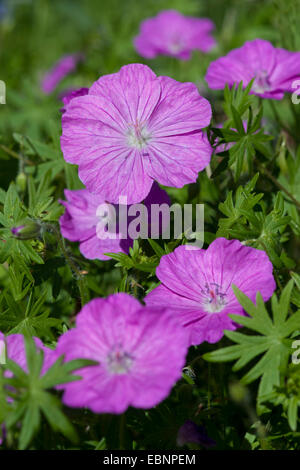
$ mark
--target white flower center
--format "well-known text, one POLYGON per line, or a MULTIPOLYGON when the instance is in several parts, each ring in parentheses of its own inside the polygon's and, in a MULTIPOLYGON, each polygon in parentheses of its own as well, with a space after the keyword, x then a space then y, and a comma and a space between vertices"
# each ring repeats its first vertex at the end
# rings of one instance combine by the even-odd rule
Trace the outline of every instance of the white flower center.
POLYGON ((216 313, 221 312, 224 308, 226 304, 226 294, 221 292, 221 287, 215 283, 210 284, 206 284, 204 288, 201 292, 202 292, 203 300, 202 304, 206 312, 211 313, 216 313))
POLYGON ((110 352, 107 357, 107 364, 109 371, 113 374, 125 374, 129 371, 131 367, 133 362, 133 358, 130 354, 125 351, 123 351, 122 347, 117 347, 110 352))
POLYGON ((254 82, 253 83, 252 90, 257 93, 262 93, 270 89, 270 84, 268 76, 268 72, 265 70, 261 70, 256 73, 254 82))
POLYGON ((183 50, 184 48, 184 44, 181 37, 178 35, 174 35, 171 40, 169 44, 169 50, 172 54, 176 54, 183 50))
POLYGON ((131 124, 129 128, 128 127, 127 137, 127 141, 129 146, 134 148, 141 149, 146 147, 151 137, 151 136, 145 125, 145 124, 137 122, 135 124, 131 124))

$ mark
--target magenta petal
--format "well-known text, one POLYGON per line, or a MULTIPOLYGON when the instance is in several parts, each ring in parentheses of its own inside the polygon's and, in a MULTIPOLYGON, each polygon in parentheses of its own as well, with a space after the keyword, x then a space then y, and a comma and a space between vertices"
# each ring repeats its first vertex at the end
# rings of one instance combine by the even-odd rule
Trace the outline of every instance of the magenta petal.
POLYGON ((231 51, 224 57, 222 57, 211 63, 207 71, 205 78, 210 88, 215 89, 223 89, 227 83, 231 87, 235 83, 242 81, 244 87, 254 78, 251 92, 261 97, 273 99, 282 99, 285 92, 292 92, 291 83, 298 77, 300 72, 300 52, 290 52, 283 49, 275 48, 270 42, 260 39, 255 40, 246 42, 242 47, 231 51))
POLYGON ((84 164, 79 170, 79 177, 89 189, 97 194, 101 194, 105 200, 115 203, 120 203, 120 196, 127 197, 127 204, 137 203, 143 200, 149 193, 153 183, 153 179, 144 171, 144 165, 143 158, 137 150, 121 149, 122 148, 105 152, 98 152, 99 160, 94 163, 94 161, 84 164), (101 174, 101 180, 99 180, 99 174, 101 174))
POLYGON ((74 70, 79 62, 84 58, 81 54, 72 54, 74 55, 69 55, 62 57, 44 77, 41 85, 42 91, 46 94, 51 94, 63 78, 64 78, 74 70))
POLYGON ((64 94, 61 99, 64 105, 64 107, 60 110, 63 114, 66 110, 67 105, 71 102, 71 100, 75 98, 76 97, 88 95, 89 89, 84 87, 78 89, 69 91, 65 93, 64 94))
POLYGON ((123 252, 121 240, 117 239, 109 239, 102 240, 98 238, 96 234, 90 237, 89 239, 85 240, 80 243, 80 252, 88 259, 98 259, 106 261, 111 257, 104 255, 104 253, 116 253, 123 252))
MULTIPOLYGON (((15 362, 23 369, 27 372, 27 362, 25 346, 24 337, 22 334, 13 334, 5 336, 0 331, 0 340, 5 341, 6 347, 6 353, 8 358, 15 362)), ((32 337, 38 350, 42 350, 44 353, 44 362, 41 374, 42 375, 47 371, 51 364, 52 350, 44 345, 40 339, 36 337, 32 337)), ((8 371, 4 374, 12 377, 12 372, 8 371)))
POLYGON ((87 190, 83 189, 75 191, 65 190, 65 195, 68 201, 60 201, 66 208, 65 213, 60 218, 60 227, 62 235, 66 238, 72 241, 76 241, 85 240, 90 237, 95 233, 95 227, 99 220, 96 215, 97 208, 104 200, 90 193, 87 190))
POLYGON ((203 170, 209 163, 211 158, 212 149, 205 135, 200 131, 193 134, 167 137, 162 137, 154 139, 149 148, 150 157, 148 161, 147 171, 149 175, 163 185, 170 186, 181 187, 186 184, 197 181, 199 171, 203 170))
POLYGON ((139 120, 143 121, 148 119, 160 99, 161 87, 159 82, 156 76, 150 68, 141 64, 130 64, 121 68, 119 73, 104 76, 94 83, 90 89, 90 95, 101 97, 109 101, 120 114, 127 123, 139 120))
POLYGON ((210 122, 212 113, 210 104, 206 99, 201 97, 195 84, 191 83, 180 83, 168 77, 159 77, 162 90, 161 100, 149 120, 149 128, 156 138, 163 136, 179 135, 201 129, 208 126, 210 122))
POLYGON ((209 88, 214 89, 221 89, 225 88, 226 82, 231 88, 235 82, 236 84, 243 80, 243 85, 246 86, 254 76, 251 71, 246 68, 244 64, 237 61, 231 60, 228 56, 216 60, 210 63, 206 74, 205 79, 208 84, 209 88))

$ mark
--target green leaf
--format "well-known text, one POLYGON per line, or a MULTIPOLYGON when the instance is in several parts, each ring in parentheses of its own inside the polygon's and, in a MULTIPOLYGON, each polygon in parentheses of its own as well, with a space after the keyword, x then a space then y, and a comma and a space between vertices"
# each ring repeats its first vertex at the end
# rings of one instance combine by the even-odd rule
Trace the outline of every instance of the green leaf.
POLYGON ((242 292, 235 286, 231 286, 239 302, 249 316, 245 316, 233 314, 228 315, 236 322, 261 335, 256 335, 233 331, 225 331, 225 335, 237 344, 207 353, 203 356, 207 361, 220 362, 237 360, 232 370, 236 371, 244 367, 251 362, 251 368, 242 378, 242 383, 247 384, 260 379, 258 391, 258 405, 265 401, 272 391, 283 383, 284 377, 291 351, 291 335, 300 328, 300 310, 288 316, 291 294, 294 281, 290 281, 283 290, 280 299, 274 293, 272 297, 272 305, 273 319, 269 314, 260 292, 256 295, 256 305, 242 292), (258 358, 254 365, 253 362, 254 358, 258 358))
POLYGON ((54 431, 59 431, 68 438, 74 443, 78 442, 78 436, 74 427, 63 413, 61 410, 61 404, 59 400, 54 396, 47 393, 43 393, 42 398, 40 405, 42 413, 44 414, 47 420, 54 431))
POLYGON ((148 241, 156 255, 160 258, 165 254, 165 252, 161 246, 154 240, 152 239, 148 239, 148 241))
POLYGON ((293 431, 296 431, 297 427, 298 409, 299 400, 298 397, 294 396, 289 400, 288 407, 288 421, 290 426, 293 431))
POLYGON ((40 423, 40 416, 39 407, 35 402, 30 402, 27 407, 25 415, 22 420, 22 426, 21 431, 19 437, 19 449, 24 450, 28 446, 39 427, 40 423))
POLYGON ((58 358, 56 362, 50 367, 43 376, 41 372, 43 368, 44 354, 36 345, 32 337, 24 337, 25 342, 27 368, 27 372, 17 364, 9 359, 3 367, 12 372, 13 377, 5 379, 12 390, 16 391, 12 410, 5 419, 5 424, 9 429, 21 422, 22 424, 19 436, 19 449, 23 450, 27 448, 38 431, 41 423, 41 413, 43 414, 53 430, 60 432, 73 442, 77 442, 78 438, 74 428, 62 411, 62 405, 59 399, 48 390, 57 385, 81 379, 71 373, 83 367, 95 365, 95 361, 89 361, 84 359, 80 359, 63 363, 63 357, 58 358))

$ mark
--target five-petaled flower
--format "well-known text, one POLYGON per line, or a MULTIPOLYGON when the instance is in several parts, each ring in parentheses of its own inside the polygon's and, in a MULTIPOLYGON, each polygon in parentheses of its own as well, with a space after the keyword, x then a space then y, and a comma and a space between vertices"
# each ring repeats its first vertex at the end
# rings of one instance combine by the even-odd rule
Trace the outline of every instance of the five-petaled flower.
POLYGON ((132 64, 122 67, 118 73, 103 76, 90 87, 88 95, 75 98, 71 100, 62 118, 62 130, 61 146, 65 160, 79 166, 79 177, 90 192, 101 195, 107 202, 118 203, 119 196, 126 196, 128 204, 141 202, 146 197, 150 190, 154 180, 166 186, 181 187, 188 183, 195 182, 199 172, 209 164, 211 156, 211 148, 202 129, 209 125, 211 117, 211 107, 207 100, 200 96, 194 83, 180 83, 168 77, 157 77, 149 67, 139 64, 132 64))
POLYGON ((167 10, 159 13, 156 17, 147 19, 142 22, 139 35, 135 38, 134 43, 137 50, 140 55, 147 58, 153 58, 159 55, 168 55, 176 57, 183 60, 189 59, 193 50, 199 50, 206 53, 214 47, 216 43, 210 32, 214 29, 214 24, 210 19, 185 16, 174 10, 167 10))
POLYGON ((205 341, 212 343, 219 341, 223 335, 225 330, 233 330, 238 327, 227 314, 244 314, 243 309, 236 298, 232 289, 233 283, 242 290, 251 300, 255 301, 258 290, 265 301, 270 298, 276 287, 272 271, 272 264, 265 252, 254 248, 245 246, 237 240, 227 240, 223 238, 218 238, 206 249, 189 250, 183 245, 175 249, 173 253, 163 256, 156 271, 157 276, 162 284, 150 292, 145 299, 146 305, 153 306, 159 305, 168 307, 180 324, 189 331, 190 344, 197 345, 205 341))
POLYGON ((281 48, 275 48, 270 42, 260 39, 246 42, 242 47, 232 50, 226 56, 213 61, 209 66, 205 78, 208 84, 211 89, 223 89, 227 83, 230 88, 235 83, 243 82, 244 88, 254 78, 251 92, 264 98, 270 98, 279 100, 283 98, 285 92, 293 93, 292 83, 300 74, 300 52, 291 52, 281 48))
POLYGON ((60 337, 54 357, 64 355, 66 360, 78 358, 94 360, 99 364, 80 369, 81 380, 63 385, 64 391, 63 402, 70 407, 86 407, 97 413, 122 413, 130 406, 138 408, 151 408, 167 397, 176 381, 180 379, 187 351, 187 341, 186 332, 163 308, 144 307, 135 299, 128 294, 121 293, 112 295, 105 299, 95 299, 85 305, 76 318, 76 327, 70 330, 60 337))

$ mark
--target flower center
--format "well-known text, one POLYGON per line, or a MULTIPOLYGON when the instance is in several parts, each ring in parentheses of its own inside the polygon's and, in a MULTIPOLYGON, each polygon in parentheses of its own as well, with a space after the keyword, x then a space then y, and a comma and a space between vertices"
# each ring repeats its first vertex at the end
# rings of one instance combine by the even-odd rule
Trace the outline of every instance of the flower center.
POLYGON ((178 35, 174 35, 171 40, 169 44, 169 50, 172 54, 176 54, 183 50, 184 46, 183 42, 180 36, 178 35))
POLYGON ((262 71, 257 72, 255 78, 252 88, 253 91, 257 93, 262 93, 270 89, 270 83, 268 77, 268 73, 266 70, 262 70, 262 71))
POLYGON ((226 294, 221 291, 221 287, 216 282, 211 284, 206 284, 204 288, 201 290, 203 298, 203 306, 206 312, 211 313, 217 313, 223 310, 226 304, 226 294))
POLYGON ((127 134, 127 141, 130 146, 136 148, 141 149, 147 146, 151 136, 146 127, 143 123, 136 121, 136 123, 130 125, 127 134))
POLYGON ((130 354, 123 350, 121 346, 119 346, 115 348, 108 354, 107 359, 107 363, 109 371, 113 374, 126 374, 130 369, 132 365, 134 359, 130 354))

